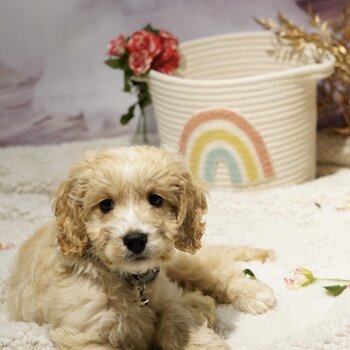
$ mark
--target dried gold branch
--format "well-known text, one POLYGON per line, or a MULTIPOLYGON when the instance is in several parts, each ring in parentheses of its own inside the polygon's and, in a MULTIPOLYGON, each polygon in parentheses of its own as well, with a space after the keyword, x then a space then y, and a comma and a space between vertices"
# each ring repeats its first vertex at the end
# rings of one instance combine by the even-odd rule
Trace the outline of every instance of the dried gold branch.
POLYGON ((319 87, 319 92, 318 105, 320 117, 333 113, 342 115, 345 125, 341 132, 350 134, 350 104, 349 100, 350 94, 350 4, 348 4, 345 9, 338 18, 328 21, 324 21, 309 7, 309 22, 314 30, 310 32, 305 31, 304 28, 298 26, 282 14, 278 13, 275 21, 271 19, 253 18, 263 29, 270 31, 275 35, 274 49, 270 52, 279 58, 281 55, 281 51, 288 52, 288 55, 283 55, 283 58, 303 60, 307 60, 306 48, 312 48, 313 58, 316 62, 320 62, 323 58, 325 54, 330 53, 335 57, 335 73, 329 78, 323 80, 319 87))

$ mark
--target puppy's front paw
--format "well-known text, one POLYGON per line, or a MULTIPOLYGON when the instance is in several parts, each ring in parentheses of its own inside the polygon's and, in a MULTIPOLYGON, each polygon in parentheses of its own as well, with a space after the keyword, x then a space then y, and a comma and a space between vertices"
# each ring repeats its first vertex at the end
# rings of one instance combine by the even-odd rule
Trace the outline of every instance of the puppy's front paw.
POLYGON ((204 326, 201 326, 195 330, 190 333, 189 337, 189 341, 184 350, 230 350, 229 346, 211 329, 204 326))
POLYGON ((261 282, 256 280, 246 279, 239 279, 234 281, 229 289, 229 297, 235 307, 236 308, 241 311, 253 314, 260 314, 266 312, 277 304, 273 293, 270 287, 261 282))

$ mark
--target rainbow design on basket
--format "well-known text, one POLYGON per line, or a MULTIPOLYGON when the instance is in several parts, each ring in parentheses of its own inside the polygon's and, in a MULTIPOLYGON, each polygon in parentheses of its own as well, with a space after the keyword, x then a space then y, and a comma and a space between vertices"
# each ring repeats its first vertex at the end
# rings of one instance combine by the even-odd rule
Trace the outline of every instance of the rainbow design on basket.
POLYGON ((180 140, 180 151, 184 156, 193 174, 197 177, 201 177, 209 183, 213 185, 218 174, 219 164, 224 164, 229 175, 230 183, 237 185, 247 185, 258 184, 270 180, 274 175, 274 171, 267 148, 260 134, 248 121, 231 110, 225 109, 211 109, 199 113, 193 116, 184 127, 182 133, 180 140))

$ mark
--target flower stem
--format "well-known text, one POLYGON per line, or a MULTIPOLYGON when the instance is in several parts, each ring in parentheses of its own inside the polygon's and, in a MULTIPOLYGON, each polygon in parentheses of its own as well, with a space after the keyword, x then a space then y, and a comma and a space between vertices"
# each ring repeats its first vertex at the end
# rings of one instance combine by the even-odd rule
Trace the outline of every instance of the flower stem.
POLYGON ((147 131, 147 124, 146 117, 143 107, 141 110, 141 114, 143 119, 142 123, 143 121, 143 140, 145 144, 146 144, 150 143, 148 142, 147 131))
POLYGON ((142 109, 141 112, 139 116, 138 117, 136 131, 132 139, 132 144, 148 144, 147 131, 146 117, 144 112, 142 109))
POLYGON ((147 83, 147 79, 146 77, 142 77, 133 75, 130 79, 135 82, 138 83, 147 83))
POLYGON ((336 282, 341 282, 350 283, 350 280, 348 279, 344 279, 328 278, 316 278, 317 281, 326 282, 330 281, 331 283, 331 281, 336 282))

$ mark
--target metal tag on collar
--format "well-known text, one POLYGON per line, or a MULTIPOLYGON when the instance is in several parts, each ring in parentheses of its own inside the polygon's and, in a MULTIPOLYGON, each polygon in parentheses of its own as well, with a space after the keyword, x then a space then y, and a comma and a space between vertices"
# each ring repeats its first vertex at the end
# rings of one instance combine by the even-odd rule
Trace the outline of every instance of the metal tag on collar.
POLYGON ((139 284, 138 288, 139 290, 139 296, 140 302, 142 306, 146 306, 149 302, 149 298, 145 295, 144 294, 145 284, 143 283, 144 284, 139 284))
POLYGON ((149 302, 149 298, 145 296, 141 296, 140 294, 140 301, 142 306, 147 306, 149 302))

